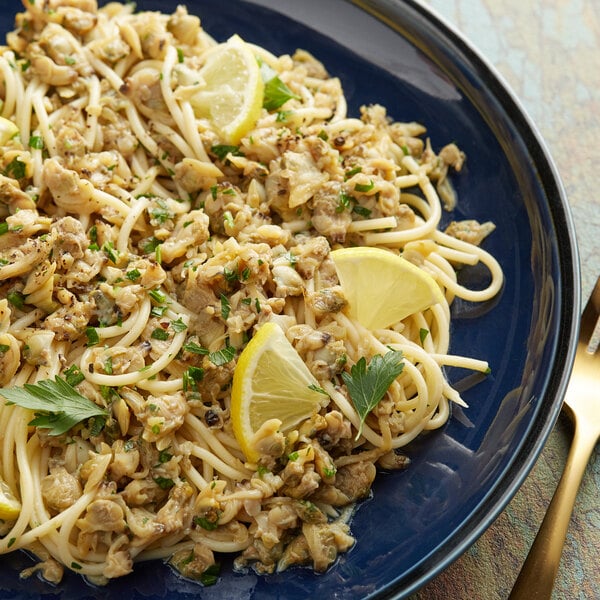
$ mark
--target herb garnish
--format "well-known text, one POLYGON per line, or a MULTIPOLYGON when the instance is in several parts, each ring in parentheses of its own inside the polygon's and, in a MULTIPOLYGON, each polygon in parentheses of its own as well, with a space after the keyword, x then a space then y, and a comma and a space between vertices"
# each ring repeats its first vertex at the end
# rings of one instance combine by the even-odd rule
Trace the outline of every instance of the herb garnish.
POLYGON ((19 309, 23 308, 25 301, 25 295, 18 291, 14 291, 7 294, 7 299, 10 304, 19 309))
POLYGON ((366 193, 370 191, 374 188, 375 184, 374 184, 373 180, 370 180, 368 184, 364 184, 358 183, 354 186, 354 190, 360 193, 366 193))
POLYGON ((8 164, 3 172, 4 175, 11 177, 15 179, 21 179, 25 177, 26 173, 26 164, 19 159, 19 157, 16 157, 8 164))
POLYGON ((292 92, 289 88, 279 77, 276 71, 264 62, 259 60, 261 75, 264 83, 263 106, 268 112, 278 109, 290 99, 300 99, 300 97, 292 92))
POLYGON ((169 339, 169 333, 165 330, 160 327, 156 327, 152 332, 150 337, 157 340, 161 341, 165 341, 169 339))
POLYGON ((56 375, 54 380, 42 380, 35 384, 25 384, 21 387, 2 388, 0 392, 10 404, 14 404, 35 411, 35 418, 28 424, 49 430, 49 435, 58 436, 65 433, 77 424, 91 417, 108 417, 107 411, 76 391, 66 380, 56 375))
POLYGON ((171 326, 173 330, 177 333, 179 333, 186 330, 187 326, 180 316, 179 318, 171 322, 171 326))
POLYGON ((44 141, 42 137, 40 136, 31 136, 29 140, 29 146, 34 149, 42 150, 44 147, 44 141))
POLYGON ((189 342, 183 346, 183 350, 184 350, 193 354, 205 355, 209 355, 209 350, 205 348, 194 342, 189 342))
POLYGON ((85 378, 79 367, 76 365, 72 365, 64 371, 65 378, 68 384, 74 387, 76 385, 82 382, 85 378))
POLYGON ((200 582, 205 586, 210 586, 216 584, 218 580, 220 573, 220 566, 219 562, 209 566, 200 576, 200 582))
POLYGON ((367 368, 366 358, 361 357, 357 363, 351 367, 351 373, 343 372, 342 377, 347 387, 352 401, 360 417, 360 426, 356 438, 360 437, 365 420, 369 413, 377 406, 392 383, 402 372, 404 365, 402 352, 392 350, 383 355, 374 355, 367 368))
MULTIPOLYGON (((244 156, 244 153, 241 151, 239 146, 231 145, 219 144, 211 146, 211 152, 216 155, 219 160, 224 161, 228 154, 232 154, 234 156, 244 156)), ((212 194, 212 187, 211 192, 212 194)))
POLYGON ((155 483, 163 490, 167 490, 174 486, 175 484, 173 480, 169 478, 161 477, 163 476, 153 477, 155 483))
POLYGON ((183 389, 185 393, 189 390, 198 391, 197 383, 203 380, 204 374, 204 368, 191 366, 183 373, 183 389))
POLYGON ((231 307, 229 299, 223 294, 220 295, 221 309, 221 316, 223 320, 227 320, 229 316, 231 309, 231 307))
POLYGON ((211 531, 217 529, 219 522, 219 513, 212 515, 203 517, 197 516, 193 517, 193 523, 198 526, 206 530, 211 531))
POLYGON ((236 353, 235 347, 228 345, 223 348, 223 349, 209 354, 209 360, 216 366, 221 366, 231 361, 234 357, 236 353))

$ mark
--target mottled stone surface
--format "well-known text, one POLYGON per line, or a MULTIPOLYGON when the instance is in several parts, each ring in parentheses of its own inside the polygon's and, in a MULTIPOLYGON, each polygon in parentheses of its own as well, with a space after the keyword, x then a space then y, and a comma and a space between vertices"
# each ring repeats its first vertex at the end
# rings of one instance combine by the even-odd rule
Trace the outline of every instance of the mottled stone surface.
MULTIPOLYGON (((600 271, 600 75, 600 1, 593 0, 427 0, 428 4, 457 29, 492 63, 512 88, 544 138, 558 169, 569 199, 578 238, 582 270, 582 294, 585 302, 600 271)), ((568 418, 561 416, 539 460, 517 495, 486 533, 461 557, 443 573, 414 595, 413 600, 503 600, 507 598, 562 473, 572 434, 568 418)), ((600 600, 600 465, 597 448, 588 467, 578 497, 553 595, 554 600, 600 600)))

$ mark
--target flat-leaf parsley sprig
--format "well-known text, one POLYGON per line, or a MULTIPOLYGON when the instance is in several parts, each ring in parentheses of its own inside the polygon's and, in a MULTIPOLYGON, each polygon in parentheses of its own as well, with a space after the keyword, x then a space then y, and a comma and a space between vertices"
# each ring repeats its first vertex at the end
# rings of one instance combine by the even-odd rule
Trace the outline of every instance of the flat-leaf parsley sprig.
POLYGON ((63 378, 56 376, 54 380, 49 379, 40 381, 34 384, 25 384, 21 387, 4 388, 0 389, 0 395, 7 399, 9 404, 15 404, 23 408, 34 410, 35 418, 28 424, 49 430, 49 435, 59 436, 64 434, 77 424, 91 417, 109 417, 108 412, 81 394, 63 378))
POLYGON ((365 357, 361 357, 351 368, 350 373, 343 372, 342 377, 346 385, 351 399, 360 417, 360 424, 356 439, 360 437, 367 416, 380 402, 392 383, 402 372, 404 365, 402 352, 391 350, 383 355, 373 355, 368 366, 365 357))

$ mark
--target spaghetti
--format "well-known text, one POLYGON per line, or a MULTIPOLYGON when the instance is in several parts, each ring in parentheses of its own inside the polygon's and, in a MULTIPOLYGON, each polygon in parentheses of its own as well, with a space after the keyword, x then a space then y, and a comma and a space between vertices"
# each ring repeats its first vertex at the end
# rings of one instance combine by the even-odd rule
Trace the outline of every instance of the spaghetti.
POLYGON ((0 476, 21 505, 19 514, 1 524, 0 553, 27 548, 41 560, 28 573, 40 570, 47 580, 59 583, 65 566, 99 585, 130 572, 136 560, 166 559, 185 576, 206 581, 214 577, 215 553, 239 553, 235 566, 269 573, 299 563, 323 570, 352 544, 348 508, 368 493, 377 467, 400 468, 408 459, 395 452, 425 430, 442 427, 460 396, 444 378, 443 367, 449 365, 486 372, 486 361, 449 354, 450 304, 456 296, 475 303, 492 299, 502 286, 502 272, 496 260, 478 245, 494 226, 468 221, 438 231, 443 207, 452 208, 455 198, 447 175, 450 168, 460 169, 464 156, 453 143, 434 153, 420 124, 393 122, 380 105, 362 107, 360 118, 348 117, 341 84, 307 51, 278 57, 254 45, 251 49, 289 94, 276 109, 263 108, 257 124, 234 146, 226 145, 208 119, 196 114, 180 83, 201 68, 207 51, 216 44, 182 6, 172 14, 133 12, 131 5, 112 3, 98 10, 95 0, 26 1, 0 54, 3 142, 0 157, 0 395, 60 379, 96 411, 53 435, 59 415, 3 400, 0 406, 0 476), (283 447, 264 451, 256 465, 246 462, 233 433, 229 414, 231 381, 239 354, 258 327, 269 320, 279 324, 330 399, 326 408, 285 437, 283 447), (379 246, 400 254, 435 277, 447 300, 384 330, 369 331, 346 315, 329 251, 343 245, 379 246), (391 348, 402 352, 404 369, 363 425, 340 376, 361 358, 384 354, 391 348), (490 271, 490 282, 484 290, 469 290, 457 283, 456 266, 483 263, 490 271))

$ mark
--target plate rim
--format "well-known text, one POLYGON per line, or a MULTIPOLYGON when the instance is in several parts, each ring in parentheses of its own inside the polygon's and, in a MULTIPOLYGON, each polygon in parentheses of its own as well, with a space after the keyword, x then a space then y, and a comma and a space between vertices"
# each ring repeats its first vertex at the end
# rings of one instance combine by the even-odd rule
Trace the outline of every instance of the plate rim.
MULTIPOLYGON (((513 475, 511 485, 502 488, 499 494, 499 482, 485 496, 477 510, 470 514, 467 521, 471 522, 483 507, 491 503, 493 510, 487 510, 476 528, 431 568, 419 572, 420 568, 446 545, 449 540, 442 541, 428 557, 424 557, 415 570, 406 571, 400 579, 392 581, 368 598, 403 598, 415 592, 446 568, 470 547, 488 528, 514 497, 536 462, 558 417, 575 355, 575 343, 579 325, 581 301, 580 295, 581 281, 580 265, 572 213, 563 184, 553 159, 539 130, 518 98, 504 78, 466 36, 429 6, 418 0, 339 0, 353 5, 374 16, 365 6, 370 5, 380 5, 384 8, 397 10, 409 8, 428 20, 446 37, 453 48, 460 48, 469 60, 469 65, 478 65, 479 73, 487 73, 487 77, 496 84, 497 90, 493 95, 511 117, 519 116, 521 123, 515 125, 521 134, 524 127, 531 135, 531 144, 535 145, 536 165, 542 161, 549 171, 543 175, 543 187, 546 192, 550 181, 557 191, 557 202, 549 205, 549 212, 554 222, 560 216, 564 222, 563 233, 570 243, 558 255, 558 267, 563 283, 567 275, 571 275, 569 291, 560 286, 566 295, 561 300, 561 313, 570 319, 560 319, 560 332, 555 335, 563 343, 558 345, 554 354, 565 358, 561 373, 555 373, 557 365, 556 357, 550 373, 551 377, 547 384, 547 392, 554 389, 552 408, 540 422, 541 415, 537 413, 527 434, 522 437, 520 449, 512 457, 499 480, 504 482, 509 475, 513 475), (573 307, 578 309, 565 314, 565 301, 567 296, 573 300, 573 307), (566 348, 566 355, 559 354, 561 348, 566 348)), ((254 0, 240 0, 245 3, 266 5, 254 0)))
MULTIPOLYGON (((550 184, 556 188, 558 202, 550 203, 550 195, 546 193, 549 211, 555 225, 559 216, 562 220, 561 234, 568 240, 568 246, 560 248, 558 264, 563 285, 560 289, 565 292, 560 304, 560 330, 556 335, 558 342, 555 351, 555 359, 546 388, 546 395, 552 395, 551 410, 544 415, 539 409, 521 443, 519 449, 514 453, 502 474, 480 503, 479 507, 468 516, 466 523, 478 522, 475 527, 430 567, 421 569, 457 537, 455 533, 444 541, 417 566, 369 597, 377 600, 400 599, 415 593, 452 564, 478 540, 514 498, 535 465, 559 416, 574 361, 580 321, 581 303, 581 267, 573 215, 558 168, 540 131, 529 113, 504 76, 467 36, 432 7, 419 0, 344 0, 391 27, 400 35, 404 35, 402 29, 389 13, 408 7, 420 16, 430 22, 431 26, 446 37, 453 48, 458 48, 468 60, 469 65, 477 68, 479 77, 495 84, 493 95, 506 112, 520 133, 529 132, 528 142, 536 147, 529 149, 536 166, 543 166, 548 170, 539 177, 546 192, 550 184), (563 367, 556 373, 559 355, 564 357, 563 367), (567 297, 572 299, 573 309, 569 311, 567 297), (509 485, 499 485, 509 480, 509 485), (480 512, 482 517, 477 521, 480 512)), ((439 61, 420 44, 416 46, 438 65, 439 61)))

